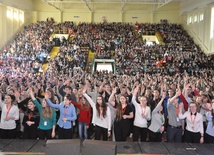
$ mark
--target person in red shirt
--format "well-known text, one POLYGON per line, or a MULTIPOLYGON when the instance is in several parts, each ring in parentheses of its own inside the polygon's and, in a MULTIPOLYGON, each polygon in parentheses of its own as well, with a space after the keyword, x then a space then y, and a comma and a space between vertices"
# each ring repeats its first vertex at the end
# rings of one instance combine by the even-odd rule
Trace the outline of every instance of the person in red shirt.
POLYGON ((79 100, 79 103, 74 102, 73 100, 71 101, 73 105, 79 109, 80 111, 78 119, 78 123, 79 135, 80 140, 82 141, 88 137, 87 133, 87 129, 89 128, 91 117, 91 109, 90 105, 87 100, 83 97, 82 96, 79 100), (84 132, 84 138, 83 136, 82 132, 83 134, 84 132))

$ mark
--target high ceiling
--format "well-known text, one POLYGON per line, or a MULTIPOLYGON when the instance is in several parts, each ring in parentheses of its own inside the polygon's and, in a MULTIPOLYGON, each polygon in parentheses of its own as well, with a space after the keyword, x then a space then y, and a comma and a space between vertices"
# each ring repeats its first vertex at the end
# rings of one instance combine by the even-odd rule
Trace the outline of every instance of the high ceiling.
POLYGON ((135 6, 133 8, 133 10, 138 9, 135 7, 140 6, 144 6, 143 10, 144 9, 145 9, 153 11, 169 3, 175 1, 179 1, 177 0, 41 0, 44 2, 52 6, 61 11, 65 10, 69 10, 80 9, 80 5, 82 9, 84 8, 89 10, 92 12, 95 10, 102 10, 105 6, 105 9, 117 10, 124 11, 124 9, 127 5, 131 6, 135 6), (107 7, 110 6, 110 8, 107 7))

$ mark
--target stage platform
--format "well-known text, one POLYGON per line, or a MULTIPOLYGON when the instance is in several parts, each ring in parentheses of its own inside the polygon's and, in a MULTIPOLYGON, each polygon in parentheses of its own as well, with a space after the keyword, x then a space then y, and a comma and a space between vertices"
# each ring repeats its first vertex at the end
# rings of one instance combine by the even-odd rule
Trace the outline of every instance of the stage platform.
POLYGON ((137 154, 146 155, 146 154, 155 155, 153 154, 160 155, 168 154, 175 155, 214 155, 214 144, 200 144, 178 143, 157 143, 147 142, 143 143, 137 142, 105 142, 101 141, 87 140, 86 143, 80 144, 78 140, 49 140, 48 142, 41 140, 34 140, 12 139, 0 139, 0 155, 18 154, 39 155, 43 154, 45 155, 49 154, 56 155, 66 154, 71 155, 85 155, 87 151, 87 155, 96 155, 89 153, 92 151, 83 150, 86 149, 95 150, 99 149, 104 151, 103 153, 96 154, 98 155, 107 154, 112 155, 114 151, 110 150, 113 145, 115 145, 115 154, 120 155, 133 155, 137 154), (105 153, 105 151, 105 150, 109 148, 109 153, 105 153))

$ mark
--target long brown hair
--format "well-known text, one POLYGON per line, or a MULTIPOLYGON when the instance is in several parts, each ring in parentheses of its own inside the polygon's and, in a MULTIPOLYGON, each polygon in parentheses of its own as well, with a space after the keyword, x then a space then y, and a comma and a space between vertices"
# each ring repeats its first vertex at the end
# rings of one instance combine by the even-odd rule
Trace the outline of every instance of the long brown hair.
MULTIPOLYGON (((33 117, 39 117, 39 112, 37 107, 35 106, 33 111, 28 108, 27 109, 24 114, 27 116, 31 115, 33 117)), ((31 101, 32 104, 34 104, 32 100, 31 99, 28 101, 28 105, 31 101)))
MULTIPOLYGON (((116 107, 115 115, 115 119, 116 121, 120 121, 122 119, 123 115, 123 110, 122 105, 120 101, 120 99, 116 107)), ((126 105, 127 103, 127 99, 125 95, 120 95, 119 98, 122 97, 124 97, 126 100, 126 105)))
POLYGON ((50 99, 52 103, 55 103, 54 92, 52 88, 47 88, 46 91, 50 91, 51 95, 50 99))
POLYGON ((13 105, 15 103, 16 99, 17 98, 13 95, 9 94, 5 95, 8 96, 11 98, 11 105, 13 105))
POLYGON ((102 101, 101 105, 100 103, 99 105, 96 101, 96 107, 98 115, 99 116, 100 116, 100 112, 101 110, 100 109, 104 110, 103 111, 103 118, 105 118, 107 113, 107 106, 104 99, 101 95, 100 95, 96 98, 101 97, 102 101))
MULTIPOLYGON (((51 118, 52 116, 52 112, 53 114, 52 108, 46 103, 46 107, 43 107, 42 110, 42 114, 44 118, 51 118)), ((45 103, 46 101, 44 98, 45 103)))

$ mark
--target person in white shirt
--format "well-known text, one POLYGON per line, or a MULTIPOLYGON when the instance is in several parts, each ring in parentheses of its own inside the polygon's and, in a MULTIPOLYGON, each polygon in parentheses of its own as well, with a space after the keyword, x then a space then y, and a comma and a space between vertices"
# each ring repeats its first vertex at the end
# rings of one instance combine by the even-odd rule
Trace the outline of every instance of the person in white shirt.
MULTIPOLYGON (((13 95, 7 95, 6 94, 5 99, 3 103, 0 99, 0 107, 2 110, 1 116, 0 129, 0 137, 3 139, 15 139, 16 137, 16 120, 20 119, 19 118, 19 110, 17 106, 12 103, 15 101, 15 96, 13 95)), ((0 94, 0 98, 1 100, 1 96, 0 94)))
POLYGON ((183 103, 180 103, 179 108, 179 119, 185 119, 186 117, 186 121, 185 138, 185 142, 190 143, 203 143, 204 141, 204 135, 203 120, 203 116, 199 113, 197 111, 197 104, 193 102, 189 104, 189 111, 186 111, 183 115, 182 111, 183 107, 183 103))
POLYGON ((148 127, 147 120, 148 122, 151 118, 151 110, 149 106, 147 106, 147 101, 146 97, 142 96, 140 96, 140 105, 136 100, 137 93, 139 90, 139 86, 135 88, 133 92, 132 102, 135 108, 134 129, 133 127, 133 141, 138 141, 139 137, 141 142, 146 142, 148 129, 146 128, 148 127))
POLYGON ((106 104, 103 97, 98 95, 96 103, 86 94, 87 86, 85 86, 83 90, 83 95, 92 107, 93 111, 92 123, 95 124, 95 140, 101 140, 101 137, 103 137, 103 140, 106 141, 107 141, 111 134, 111 114, 110 109, 106 104))

